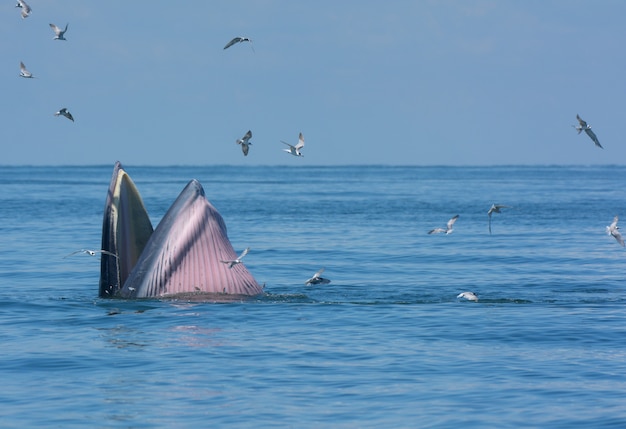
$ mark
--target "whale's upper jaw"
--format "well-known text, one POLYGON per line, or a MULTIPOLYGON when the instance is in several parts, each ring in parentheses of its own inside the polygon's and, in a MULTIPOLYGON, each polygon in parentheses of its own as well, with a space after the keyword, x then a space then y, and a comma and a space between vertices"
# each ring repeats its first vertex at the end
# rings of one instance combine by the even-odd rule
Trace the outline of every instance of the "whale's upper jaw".
POLYGON ((107 260, 103 257, 101 265, 100 297, 117 296, 128 298, 144 298, 191 294, 251 296, 261 294, 263 290, 243 264, 238 264, 231 269, 219 261, 238 257, 228 239, 226 226, 220 214, 209 202, 200 183, 196 180, 191 180, 172 205, 154 231, 138 191, 119 163, 116 163, 106 205, 103 226, 103 249, 116 253, 120 262, 116 263, 113 256, 107 260))

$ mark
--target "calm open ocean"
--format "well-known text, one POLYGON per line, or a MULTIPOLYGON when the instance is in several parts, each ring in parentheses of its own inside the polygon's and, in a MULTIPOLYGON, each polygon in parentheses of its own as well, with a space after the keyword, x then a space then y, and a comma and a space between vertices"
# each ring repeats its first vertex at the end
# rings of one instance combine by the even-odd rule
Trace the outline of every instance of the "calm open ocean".
POLYGON ((0 351, 0 428, 193 428, 204 427, 367 428, 626 428, 626 251, 604 229, 619 214, 626 228, 626 167, 194 167, 125 167, 137 185, 155 226, 189 180, 199 179, 208 198, 223 216, 235 251, 252 248, 244 262, 259 283, 266 284, 264 296, 228 304, 157 300, 126 301, 98 299, 99 258, 81 254, 63 258, 77 249, 99 249, 105 197, 114 165, 81 167, 0 167, 0 351), (303 283, 323 266, 331 284, 307 287, 303 283), (426 234, 459 213, 453 234, 426 234), (492 235, 488 230, 488 210, 493 202, 512 206, 492 215, 492 235), (477 303, 455 298, 463 291, 474 291, 480 298, 477 303))

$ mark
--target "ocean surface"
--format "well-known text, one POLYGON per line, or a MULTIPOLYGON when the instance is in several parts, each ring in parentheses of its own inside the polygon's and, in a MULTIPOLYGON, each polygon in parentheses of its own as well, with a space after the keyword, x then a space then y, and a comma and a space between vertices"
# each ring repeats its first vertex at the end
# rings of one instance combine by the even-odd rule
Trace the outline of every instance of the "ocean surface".
POLYGON ((0 167, 0 428, 162 428, 237 427, 320 428, 626 428, 626 250, 604 230, 618 214, 626 220, 626 167, 394 167, 372 166, 342 167, 139 167, 124 165, 139 189, 155 226, 190 179, 200 180, 208 198, 223 216, 235 251, 251 248, 244 262, 259 283, 265 284, 265 295, 228 304, 159 299, 130 301, 98 298, 99 256, 67 255, 79 249, 99 249, 105 197, 114 165, 79 167, 0 167), (305 287, 304 282, 323 266, 331 284, 305 287), (452 234, 426 234, 459 213, 452 234), (511 206, 493 215, 489 235, 487 212, 493 202, 511 206), (464 290, 478 294, 478 303, 456 298, 464 290))

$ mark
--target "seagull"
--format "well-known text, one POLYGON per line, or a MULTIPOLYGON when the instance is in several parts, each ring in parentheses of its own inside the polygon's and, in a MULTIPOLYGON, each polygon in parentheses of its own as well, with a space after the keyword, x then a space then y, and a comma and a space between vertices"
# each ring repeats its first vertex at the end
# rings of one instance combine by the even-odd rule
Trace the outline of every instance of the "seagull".
POLYGON ((246 37, 235 37, 225 45, 224 50, 228 48, 237 43, 248 42, 250 42, 252 50, 253 50, 254 53, 254 49, 252 45, 252 41, 250 38, 246 37))
POLYGON ((476 294, 470 291, 465 291, 467 292, 463 292, 458 295, 457 294, 457 298, 463 298, 467 300, 477 302, 478 300, 478 298, 476 294))
POLYGON ((32 11, 31 7, 24 1, 22 0, 18 0, 16 6, 14 7, 17 7, 21 9, 21 15, 23 19, 27 18, 30 14, 32 11))
POLYGON ((492 205, 487 214, 488 214, 489 218, 489 232, 491 235, 491 217, 492 213, 501 213, 501 209, 504 208, 511 208, 508 206, 496 204, 492 204, 492 205))
POLYGON ((66 24, 65 29, 62 30, 54 24, 50 23, 49 25, 53 30, 55 32, 55 36, 52 40, 65 40, 64 35, 67 30, 68 26, 68 24, 66 24))
POLYGON ((588 125, 586 121, 585 121, 577 114, 576 118, 579 122, 580 126, 573 126, 578 132, 580 135, 581 131, 585 131, 587 135, 591 138, 597 147, 602 148, 603 148, 594 132, 592 130, 590 125, 588 125))
POLYGON ((74 122, 74 119, 72 115, 67 109, 68 108, 61 108, 60 110, 55 113, 54 112, 54 116, 58 116, 60 115, 64 116, 73 122, 74 122))
POLYGON ((65 258, 79 253, 83 253, 91 256, 95 256, 97 252, 98 253, 105 255, 113 256, 113 257, 117 258, 119 257, 115 254, 111 252, 104 250, 98 250, 82 249, 77 251, 75 251, 63 257, 65 258))
POLYGON ((327 284, 331 282, 329 279, 323 278, 321 276, 325 269, 321 268, 320 270, 316 272, 313 276, 305 282, 306 287, 307 286, 319 284, 327 284))
POLYGON ((607 234, 613 236, 621 246, 625 247, 625 243, 619 231, 619 227, 617 225, 618 220, 618 216, 615 216, 611 225, 606 227, 607 234))
POLYGON ((436 228, 429 231, 428 234, 444 233, 449 234, 453 232, 453 226, 456 221, 459 217, 458 213, 457 215, 456 215, 449 220, 448 221, 445 229, 443 228, 436 228))
POLYGON ((31 72, 28 71, 25 66, 23 62, 20 62, 20 76, 26 78, 34 78, 34 77, 31 72))
POLYGON ((253 144, 248 140, 252 137, 252 134, 250 130, 240 139, 236 140, 236 144, 241 144, 244 156, 247 156, 249 149, 249 145, 253 144))
POLYGON ((300 151, 304 146, 304 138, 302 133, 299 133, 299 140, 296 146, 293 146, 281 140, 281 142, 289 146, 289 149, 282 149, 285 151, 295 156, 303 156, 301 152, 300 151))
POLYGON ((236 259, 232 260, 221 260, 220 262, 227 264, 231 268, 235 265, 242 263, 242 260, 244 256, 246 256, 250 249, 248 246, 236 259))

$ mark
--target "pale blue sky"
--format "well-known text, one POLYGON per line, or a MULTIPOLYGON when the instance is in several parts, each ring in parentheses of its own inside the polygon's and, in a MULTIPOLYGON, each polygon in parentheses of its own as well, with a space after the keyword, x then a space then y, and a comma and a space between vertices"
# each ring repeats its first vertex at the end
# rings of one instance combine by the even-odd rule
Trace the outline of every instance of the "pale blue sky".
POLYGON ((111 164, 118 159, 126 165, 299 165, 376 164, 407 165, 577 164, 625 164, 626 146, 619 135, 626 116, 626 25, 626 2, 619 0, 583 1, 460 1, 289 1, 285 0, 156 2, 109 0, 105 1, 29 0, 34 13, 24 21, 11 0, 1 5, 0 70, 2 92, 0 137, 3 149, 0 164, 111 164), (605 150, 597 149, 588 137, 572 129, 577 112, 591 124, 605 150), (284 153, 281 139, 295 144, 299 131, 305 134, 304 158, 296 158, 284 153), (251 128, 253 145, 247 158, 234 142, 251 128), (49 22, 68 27, 67 41, 53 41, 49 22), (254 53, 247 43, 221 49, 232 37, 242 34, 253 39, 254 53), (75 123, 52 114, 64 105, 74 114, 75 123), (18 77, 21 60, 37 78, 31 80, 18 77))

